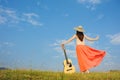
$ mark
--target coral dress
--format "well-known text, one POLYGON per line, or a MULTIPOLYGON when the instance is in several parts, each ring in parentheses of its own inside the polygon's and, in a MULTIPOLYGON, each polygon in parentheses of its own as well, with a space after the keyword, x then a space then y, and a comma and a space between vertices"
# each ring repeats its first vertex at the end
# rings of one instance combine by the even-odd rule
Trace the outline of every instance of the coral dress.
POLYGON ((78 61, 79 66, 81 71, 84 71, 96 66, 99 65, 106 53, 104 52, 106 51, 98 50, 94 49, 86 45, 77 45, 76 48, 76 50, 78 61))

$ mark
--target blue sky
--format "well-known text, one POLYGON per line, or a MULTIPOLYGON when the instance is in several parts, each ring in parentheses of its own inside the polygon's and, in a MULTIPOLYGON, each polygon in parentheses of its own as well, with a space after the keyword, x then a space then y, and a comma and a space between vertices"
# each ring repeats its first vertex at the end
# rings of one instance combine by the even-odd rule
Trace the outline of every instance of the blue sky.
MULTIPOLYGON (((90 42, 86 41, 86 45, 88 45, 92 47, 97 49, 104 50, 108 53, 107 54, 102 62, 98 67, 91 69, 93 71, 102 71, 114 69, 120 69, 120 63, 119 65, 120 59, 120 25, 120 4, 119 6, 120 1, 118 0, 18 0, 0 0, 0 67, 8 67, 14 69, 36 69, 41 70, 62 71, 63 67, 62 63, 64 59, 64 55, 62 49, 61 51, 60 43, 70 38, 76 32, 72 29, 78 25, 82 25, 85 30, 85 34, 91 37, 95 37, 97 35, 101 36, 99 40, 94 42, 90 42)), ((76 55, 75 50, 75 41, 72 41, 72 42, 66 45, 67 53, 68 57, 73 60, 72 61, 75 66, 77 71, 79 71, 76 55)))

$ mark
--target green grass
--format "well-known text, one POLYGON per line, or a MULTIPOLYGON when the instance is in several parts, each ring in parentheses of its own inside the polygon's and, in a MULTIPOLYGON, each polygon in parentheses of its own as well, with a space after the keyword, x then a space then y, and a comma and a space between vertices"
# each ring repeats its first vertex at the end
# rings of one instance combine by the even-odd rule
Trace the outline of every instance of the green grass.
POLYGON ((120 80, 120 72, 92 72, 88 74, 77 73, 71 74, 65 74, 61 72, 56 72, 44 71, 28 70, 0 70, 0 80, 120 80))

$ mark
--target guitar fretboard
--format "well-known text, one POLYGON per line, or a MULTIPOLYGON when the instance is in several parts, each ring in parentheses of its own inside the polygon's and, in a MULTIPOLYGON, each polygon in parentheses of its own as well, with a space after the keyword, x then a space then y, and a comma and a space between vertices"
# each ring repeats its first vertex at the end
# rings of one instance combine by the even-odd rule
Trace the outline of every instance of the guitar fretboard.
POLYGON ((65 48, 64 50, 63 48, 64 52, 64 53, 67 64, 69 63, 68 60, 66 52, 65 48))

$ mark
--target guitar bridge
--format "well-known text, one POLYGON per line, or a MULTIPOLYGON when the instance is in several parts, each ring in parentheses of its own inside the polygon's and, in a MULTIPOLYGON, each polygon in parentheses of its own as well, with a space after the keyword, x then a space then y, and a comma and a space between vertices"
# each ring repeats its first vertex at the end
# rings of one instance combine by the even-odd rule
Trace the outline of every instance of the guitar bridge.
POLYGON ((67 69, 67 71, 73 70, 71 69, 67 69))

